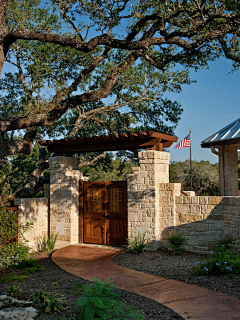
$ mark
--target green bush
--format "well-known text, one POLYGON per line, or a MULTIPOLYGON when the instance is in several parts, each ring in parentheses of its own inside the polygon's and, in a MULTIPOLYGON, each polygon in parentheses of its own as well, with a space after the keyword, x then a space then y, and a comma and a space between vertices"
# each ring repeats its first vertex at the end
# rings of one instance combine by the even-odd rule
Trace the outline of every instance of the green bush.
MULTIPOLYGON (((234 248, 231 251, 229 248, 229 242, 224 244, 215 246, 211 252, 211 256, 202 262, 197 262, 190 272, 191 274, 196 276, 201 275, 216 275, 225 274, 230 277, 234 274, 240 274, 240 254, 235 251, 234 248)), ((223 243, 225 241, 224 239, 219 243, 223 243)))
POLYGON ((224 237, 217 242, 217 247, 220 247, 224 245, 225 249, 230 250, 235 250, 235 248, 233 244, 234 240, 234 238, 229 236, 226 236, 224 237))
POLYGON ((2 247, 1 249, 0 262, 0 268, 5 268, 11 266, 16 266, 21 262, 28 259, 31 256, 29 247, 21 243, 13 243, 2 247))
POLYGON ((11 266, 16 266, 22 261, 29 258, 30 254, 29 252, 29 248, 26 244, 27 241, 24 236, 24 233, 28 231, 33 227, 33 223, 27 223, 26 225, 18 224, 17 217, 17 212, 12 210, 4 209, 0 209, 0 246, 1 244, 0 253, 0 268, 5 268, 11 266), (21 243, 13 242, 18 238, 21 243))
POLYGON ((186 245, 187 245, 187 241, 183 235, 184 234, 178 233, 176 233, 172 230, 171 230, 168 237, 167 238, 168 243, 169 247, 169 248, 174 250, 174 253, 181 254, 187 250, 183 247, 186 245))
POLYGON ((130 239, 126 239, 128 240, 127 250, 137 255, 141 254, 142 253, 145 246, 147 242, 146 238, 145 240, 146 233, 140 234, 139 232, 137 236, 138 237, 131 237, 130 239))
POLYGON ((10 209, 1 209, 0 212, 0 245, 5 245, 11 243, 13 238, 14 239, 18 238, 22 241, 20 242, 26 243, 27 241, 24 236, 24 233, 28 231, 33 227, 33 223, 28 222, 26 225, 20 224, 18 222, 18 216, 17 212, 10 209))
POLYGON ((49 252, 54 250, 56 243, 58 235, 58 233, 54 236, 52 233, 48 239, 47 238, 45 234, 42 238, 40 238, 38 239, 37 244, 37 250, 40 252, 49 252))
POLYGON ((135 310, 133 306, 129 306, 119 300, 120 294, 113 291, 113 284, 107 280, 103 282, 96 278, 92 279, 97 283, 93 285, 84 285, 84 296, 76 300, 75 303, 80 311, 79 320, 83 320, 103 319, 101 320, 116 319, 124 320, 131 319, 141 320, 145 318, 139 311, 135 310))
POLYGON ((10 287, 5 290, 7 295, 15 298, 19 298, 22 294, 22 292, 20 288, 20 285, 14 285, 10 287))
POLYGON ((40 289, 33 292, 32 300, 37 304, 38 304, 41 309, 42 307, 45 313, 50 313, 53 311, 59 312, 66 309, 65 308, 63 305, 65 302, 64 300, 57 296, 57 294, 53 293, 46 292, 45 290, 40 289))

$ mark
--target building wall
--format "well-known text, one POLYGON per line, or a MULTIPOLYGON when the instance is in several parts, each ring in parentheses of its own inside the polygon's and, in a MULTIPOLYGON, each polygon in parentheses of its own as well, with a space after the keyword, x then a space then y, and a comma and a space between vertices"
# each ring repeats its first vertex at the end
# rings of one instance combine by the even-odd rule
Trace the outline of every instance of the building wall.
POLYGON ((30 231, 24 234, 25 238, 29 241, 28 244, 31 247, 35 249, 37 244, 38 239, 43 237, 43 236, 48 234, 48 208, 49 198, 34 198, 36 199, 28 198, 23 199, 15 199, 14 202, 15 205, 18 206, 18 222, 24 225, 28 222, 33 222, 34 226, 30 231))
POLYGON ((226 146, 221 146, 217 149, 219 149, 220 156, 219 161, 220 159, 220 184, 222 184, 223 190, 224 193, 220 195, 229 196, 238 196, 238 154, 237 149, 239 148, 235 145, 224 145, 226 146))
POLYGON ((79 221, 79 181, 83 173, 78 170, 78 159, 70 157, 57 156, 49 159, 50 177, 50 233, 54 234, 54 235, 58 233, 58 244, 62 246, 72 244, 78 243, 79 221))
MULTIPOLYGON (((188 242, 188 249, 193 251, 206 252, 211 250, 216 241, 227 235, 232 236, 236 239, 240 238, 240 197, 231 196, 223 197, 213 197, 181 196, 181 183, 169 183, 169 170, 170 154, 165 152, 151 150, 138 152, 140 167, 133 168, 133 174, 127 175, 128 209, 128 238, 134 237, 140 234, 146 233, 146 237, 149 241, 147 249, 155 249, 167 245, 166 238, 172 229, 184 234, 188 242)), ((50 187, 45 187, 45 198, 37 199, 16 199, 15 204, 19 209, 19 221, 24 224, 28 221, 34 223, 34 229, 27 234, 31 246, 35 246, 38 238, 48 233, 58 234, 57 247, 78 243, 79 221, 79 180, 86 180, 78 169, 78 161, 74 158, 57 156, 49 159, 50 171, 50 187), (48 218, 48 206, 51 210, 48 218)), ((240 243, 237 239, 237 244, 240 252, 240 243)))
MULTIPOLYGON (((187 248, 192 251, 205 252, 210 251, 216 242, 225 236, 230 236, 236 239, 235 244, 240 249, 239 243, 240 227, 240 197, 205 197, 201 196, 197 197, 185 197, 181 196, 179 197, 175 197, 175 230, 182 233, 186 238, 188 242, 187 248)), ((166 231, 166 233, 173 228, 169 227, 166 231)))
POLYGON ((159 194, 158 189, 159 183, 165 183, 169 182, 169 168, 170 154, 165 152, 148 150, 150 151, 143 151, 138 153, 140 167, 133 168, 133 174, 127 175, 128 201, 128 238, 135 237, 140 233, 141 234, 146 233, 146 236, 150 241, 147 248, 151 249, 157 249, 159 246, 161 233, 160 222, 159 194))
POLYGON ((240 244, 238 239, 240 234, 240 198, 234 196, 218 197, 194 196, 181 196, 181 183, 169 183, 167 166, 169 165, 170 156, 167 152, 153 151, 144 151, 139 153, 140 167, 133 168, 134 173, 127 178, 128 186, 128 223, 129 237, 133 236, 137 236, 138 232, 142 233, 146 232, 146 236, 149 242, 147 249, 156 249, 161 246, 167 246, 166 238, 171 230, 183 233, 188 242, 187 250, 202 252, 209 252, 218 240, 227 235, 236 238, 236 244, 240 250, 240 244))

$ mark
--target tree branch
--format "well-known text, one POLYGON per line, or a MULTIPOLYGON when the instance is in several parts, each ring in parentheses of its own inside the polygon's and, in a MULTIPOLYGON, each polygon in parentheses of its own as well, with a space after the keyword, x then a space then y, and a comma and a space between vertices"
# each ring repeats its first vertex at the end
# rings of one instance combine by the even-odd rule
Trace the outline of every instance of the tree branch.
POLYGON ((224 53, 227 59, 228 59, 232 60, 236 62, 240 62, 240 56, 238 56, 234 55, 228 47, 226 41, 222 38, 220 38, 219 40, 219 44, 220 43, 224 53))
POLYGON ((87 162, 84 162, 79 164, 79 168, 80 168, 86 165, 90 165, 89 166, 93 164, 97 161, 102 158, 105 158, 106 157, 106 153, 104 151, 104 153, 97 156, 93 159, 87 162))

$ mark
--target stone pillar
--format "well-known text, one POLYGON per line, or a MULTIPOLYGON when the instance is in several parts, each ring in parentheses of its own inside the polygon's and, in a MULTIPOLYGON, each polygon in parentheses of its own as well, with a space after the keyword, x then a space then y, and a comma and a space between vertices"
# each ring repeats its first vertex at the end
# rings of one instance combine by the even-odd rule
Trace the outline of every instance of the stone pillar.
POLYGON ((50 176, 50 233, 54 234, 58 233, 58 241, 57 243, 58 247, 78 243, 79 221, 79 181, 83 175, 81 171, 78 170, 78 159, 70 157, 58 156, 49 158, 50 176))
MULTIPOLYGON (((225 145, 227 146, 223 146, 219 147, 219 151, 221 155, 219 159, 220 171, 221 169, 220 176, 220 185, 222 185, 224 189, 224 194, 221 194, 223 196, 238 196, 238 157, 237 146, 233 145, 225 145)), ((222 193, 222 189, 221 192, 222 193)))
POLYGON ((128 195, 128 236, 129 238, 137 236, 138 232, 142 233, 146 232, 146 238, 150 240, 148 247, 150 249, 157 249, 160 244, 160 228, 159 189, 159 183, 169 183, 169 170, 170 154, 165 152, 149 150, 150 151, 143 151, 138 153, 140 167, 133 168, 134 174, 127 175, 128 195))

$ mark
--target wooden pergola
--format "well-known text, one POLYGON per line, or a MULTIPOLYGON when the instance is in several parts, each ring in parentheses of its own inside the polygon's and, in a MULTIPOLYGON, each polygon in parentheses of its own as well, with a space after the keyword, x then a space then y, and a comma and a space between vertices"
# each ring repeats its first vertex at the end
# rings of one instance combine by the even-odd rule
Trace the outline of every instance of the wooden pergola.
POLYGON ((47 147, 49 152, 54 153, 54 156, 72 156, 72 154, 77 153, 95 152, 112 151, 126 150, 143 149, 150 150, 163 151, 163 148, 167 148, 177 141, 177 137, 157 132, 150 131, 144 132, 139 131, 135 133, 133 132, 113 134, 107 135, 109 136, 104 135, 89 137, 68 138, 66 139, 41 141, 40 144, 47 147))

